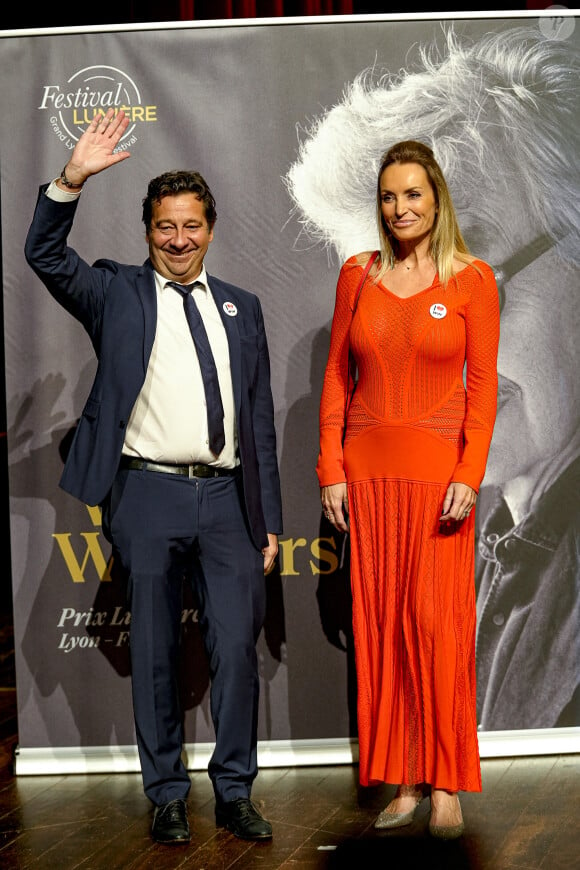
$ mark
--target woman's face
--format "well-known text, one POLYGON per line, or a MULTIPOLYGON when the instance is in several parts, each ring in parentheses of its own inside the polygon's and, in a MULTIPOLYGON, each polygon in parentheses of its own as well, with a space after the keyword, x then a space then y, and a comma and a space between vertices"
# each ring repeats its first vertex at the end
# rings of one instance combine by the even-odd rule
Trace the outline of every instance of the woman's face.
POLYGON ((379 185, 382 217, 391 235, 401 244, 408 242, 416 242, 429 235, 434 224, 437 210, 435 194, 426 171, 419 163, 396 163, 388 166, 381 175, 379 185))

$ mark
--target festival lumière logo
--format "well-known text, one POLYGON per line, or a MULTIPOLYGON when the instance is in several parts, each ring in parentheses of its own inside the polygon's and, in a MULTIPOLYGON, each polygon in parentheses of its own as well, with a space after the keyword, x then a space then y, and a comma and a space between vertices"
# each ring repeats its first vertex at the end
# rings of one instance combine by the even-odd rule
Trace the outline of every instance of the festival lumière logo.
POLYGON ((123 110, 131 122, 116 150, 126 150, 136 143, 137 139, 136 131, 138 123, 151 123, 157 120, 157 107, 153 105, 143 105, 138 85, 126 73, 116 67, 104 65, 94 65, 78 70, 63 84, 44 84, 42 98, 38 109, 50 112, 50 124, 56 136, 71 150, 95 115, 99 113, 105 114, 108 109, 123 110))

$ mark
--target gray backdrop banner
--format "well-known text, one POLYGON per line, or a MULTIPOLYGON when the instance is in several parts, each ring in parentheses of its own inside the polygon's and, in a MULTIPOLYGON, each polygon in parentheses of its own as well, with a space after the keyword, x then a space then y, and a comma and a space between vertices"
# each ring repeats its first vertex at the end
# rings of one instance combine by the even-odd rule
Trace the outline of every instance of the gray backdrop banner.
MULTIPOLYGON (((578 509, 579 491, 578 212, 579 116, 569 83, 578 88, 580 29, 576 17, 513 17, 408 20, 344 18, 138 30, 0 35, 2 129, 0 135, 3 274, 12 566, 20 749, 134 746, 128 650, 130 623, 122 584, 102 534, 98 509, 80 504, 58 488, 64 454, 92 382, 96 362, 86 333, 53 300, 25 263, 23 249, 39 186, 58 175, 94 112, 122 106, 132 119, 122 144, 132 158, 86 183, 70 242, 89 263, 103 256, 136 264, 148 257, 140 211, 148 179, 170 168, 196 168, 206 177, 217 200, 218 219, 207 262, 209 272, 254 291, 262 300, 270 346, 284 505, 284 525, 278 570, 268 578, 268 614, 259 645, 261 686, 260 741, 331 741, 357 738, 347 545, 321 518, 317 477, 318 409, 339 267, 346 256, 376 246, 373 197, 379 154, 396 139, 451 137, 455 145, 445 162, 462 227, 474 252, 497 268, 505 303, 502 313, 499 414, 478 511, 478 630, 479 712, 481 731, 579 728, 579 623, 578 509), (527 63, 526 77, 536 83, 536 102, 514 86, 508 115, 497 117, 488 106, 504 83, 492 79, 479 94, 455 100, 462 52, 485 51, 489 38, 500 39, 494 55, 513 67, 527 63), (562 83, 549 100, 550 116, 536 118, 547 77, 562 83), (506 148, 503 134, 511 124, 522 152, 506 148), (397 112, 410 100, 413 107, 406 128, 397 112), (399 98, 382 98, 401 87, 399 98)), ((193 603, 185 599, 182 691, 188 744, 212 743, 208 679, 193 603)))

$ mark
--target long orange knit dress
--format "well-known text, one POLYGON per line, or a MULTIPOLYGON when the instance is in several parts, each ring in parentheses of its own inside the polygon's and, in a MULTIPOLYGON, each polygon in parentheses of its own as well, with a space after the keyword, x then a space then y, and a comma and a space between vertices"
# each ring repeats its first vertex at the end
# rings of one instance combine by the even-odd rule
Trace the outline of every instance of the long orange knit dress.
POLYGON ((354 256, 343 265, 338 281, 329 352, 320 409, 320 452, 317 469, 320 486, 348 482, 353 618, 358 691, 359 777, 362 786, 382 782, 397 784, 425 783, 452 791, 481 791, 481 779, 476 725, 474 543, 474 512, 466 520, 441 528, 439 518, 449 482, 462 482, 477 490, 483 477, 496 414, 499 313, 498 293, 492 269, 479 259, 458 273, 444 288, 438 281, 410 298, 396 297, 385 284, 366 279, 354 317, 351 312, 362 269, 354 256), (350 345, 360 377, 348 414, 344 449, 342 443, 350 345))

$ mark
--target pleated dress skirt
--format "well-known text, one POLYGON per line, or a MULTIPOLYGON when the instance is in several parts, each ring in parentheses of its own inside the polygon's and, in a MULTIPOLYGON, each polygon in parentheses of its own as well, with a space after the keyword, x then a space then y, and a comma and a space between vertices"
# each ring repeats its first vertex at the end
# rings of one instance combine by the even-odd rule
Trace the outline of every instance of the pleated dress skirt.
POLYGON ((467 520, 442 526, 439 521, 447 488, 458 458, 458 449, 426 428, 377 424, 345 440, 344 457, 349 499, 353 621, 358 689, 359 778, 361 785, 426 783, 447 790, 482 791, 477 733, 475 663, 474 511, 467 520))

